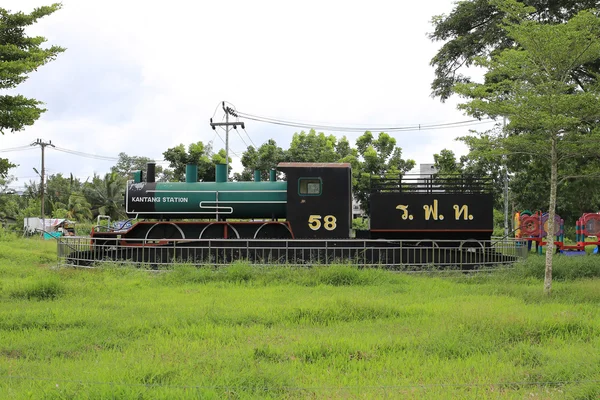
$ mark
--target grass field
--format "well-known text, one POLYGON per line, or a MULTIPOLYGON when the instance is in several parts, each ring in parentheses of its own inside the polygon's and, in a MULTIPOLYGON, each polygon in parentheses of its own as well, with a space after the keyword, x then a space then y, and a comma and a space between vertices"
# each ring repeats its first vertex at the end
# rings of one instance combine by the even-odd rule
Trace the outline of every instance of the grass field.
POLYGON ((240 263, 217 270, 179 265, 167 272, 157 273, 116 265, 94 270, 55 269, 55 243, 0 235, 0 398, 20 399, 239 398, 303 398, 526 399, 600 399, 600 257, 556 258, 554 294, 548 298, 542 294, 543 260, 535 256, 512 269, 474 275, 396 274, 378 270, 359 270, 344 265, 306 269, 288 268, 254 268, 240 263))

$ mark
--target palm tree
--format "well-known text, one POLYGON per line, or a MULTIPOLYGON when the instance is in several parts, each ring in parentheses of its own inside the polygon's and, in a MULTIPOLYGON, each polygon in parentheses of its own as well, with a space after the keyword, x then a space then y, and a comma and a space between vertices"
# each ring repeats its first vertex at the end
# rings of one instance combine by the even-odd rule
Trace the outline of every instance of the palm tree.
POLYGON ((93 217, 91 209, 92 207, 85 197, 82 192, 76 192, 71 194, 69 198, 67 209, 67 218, 73 220, 80 221, 91 220, 93 217))
POLYGON ((125 179, 115 172, 105 174, 104 179, 95 174, 91 182, 84 183, 84 193, 87 200, 91 205, 91 209, 94 216, 101 215, 107 215, 114 219, 119 219, 125 216, 123 204, 123 196, 126 182, 125 179))

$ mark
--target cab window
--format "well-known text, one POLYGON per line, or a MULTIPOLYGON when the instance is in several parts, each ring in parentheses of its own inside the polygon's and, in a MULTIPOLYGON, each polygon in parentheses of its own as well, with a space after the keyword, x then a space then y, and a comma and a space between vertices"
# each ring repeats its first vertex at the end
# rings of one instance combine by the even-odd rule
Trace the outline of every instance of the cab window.
POLYGON ((321 195, 322 189, 322 182, 320 178, 300 178, 298 184, 298 192, 300 196, 317 196, 321 195))

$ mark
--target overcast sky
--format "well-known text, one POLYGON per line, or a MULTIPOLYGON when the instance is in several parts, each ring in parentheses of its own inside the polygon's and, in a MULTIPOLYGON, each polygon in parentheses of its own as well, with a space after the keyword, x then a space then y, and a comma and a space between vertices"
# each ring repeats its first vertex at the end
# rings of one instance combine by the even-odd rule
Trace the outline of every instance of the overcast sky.
MULTIPOLYGON (((225 145, 208 124, 210 117, 220 121, 224 113, 217 107, 222 100, 232 103, 239 111, 272 118, 342 126, 408 126, 471 120, 456 109, 457 98, 444 103, 430 97, 433 68, 428 64, 441 44, 428 40, 432 16, 450 12, 455 2, 447 0, 427 0, 422 2, 372 1, 238 1, 172 0, 168 2, 123 0, 63 0, 63 8, 29 29, 28 34, 45 36, 49 43, 68 48, 56 60, 42 67, 17 89, 19 93, 45 102, 48 111, 31 127, 22 132, 0 136, 0 150, 27 145, 40 138, 64 149, 116 158, 119 152, 161 160, 165 150, 181 143, 185 145, 198 141, 213 142, 217 150, 225 145)), ((468 133, 468 128, 393 133, 405 156, 419 163, 433 163, 433 155, 446 147, 464 155, 466 147, 453 139, 468 133)), ((105 174, 115 162, 84 157, 48 149, 46 153, 47 174, 71 173, 83 179, 98 173, 105 174)), ((11 173, 19 179, 11 187, 18 187, 37 177, 32 168, 40 169, 40 148, 36 147, 26 151, 1 152, 0 156, 19 164, 11 173)), ((258 146, 272 137, 285 149, 298 129, 247 121, 245 130, 258 146)), ((50 0, 4 0, 1 7, 14 11, 30 12, 35 7, 50 4, 50 0)), ((235 131, 230 137, 232 151, 240 155, 246 146, 235 131)), ((482 130, 493 126, 488 123, 469 128, 482 130)), ((346 134, 352 142, 360 133, 346 134)), ((238 158, 232 154, 235 168, 240 166, 238 158)), ((341 137, 344 133, 326 132, 341 137)))

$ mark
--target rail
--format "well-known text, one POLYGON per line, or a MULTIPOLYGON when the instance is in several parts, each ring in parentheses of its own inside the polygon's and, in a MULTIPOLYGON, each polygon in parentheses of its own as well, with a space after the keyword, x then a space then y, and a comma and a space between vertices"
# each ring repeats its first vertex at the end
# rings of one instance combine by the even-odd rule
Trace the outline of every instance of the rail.
POLYGON ((383 267, 397 270, 446 269, 470 270, 511 264, 527 257, 527 245, 524 241, 509 239, 498 241, 441 241, 405 240, 399 241, 355 239, 351 240, 246 240, 242 239, 216 240, 147 240, 95 239, 88 237, 63 237, 58 240, 58 265, 65 266, 93 267, 106 262, 122 262, 148 266, 157 270, 176 263, 189 263, 197 265, 223 266, 241 260, 257 265, 273 265, 306 266, 342 263, 365 267, 383 267))
POLYGON ((463 194, 469 194, 492 193, 493 188, 491 179, 487 177, 483 177, 465 174, 461 175, 449 175, 433 174, 424 176, 418 175, 400 175, 396 177, 382 177, 372 176, 370 182, 371 193, 389 192, 400 193, 417 193, 421 194, 434 193, 463 194))

